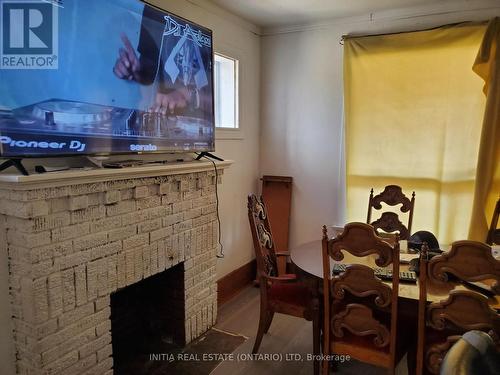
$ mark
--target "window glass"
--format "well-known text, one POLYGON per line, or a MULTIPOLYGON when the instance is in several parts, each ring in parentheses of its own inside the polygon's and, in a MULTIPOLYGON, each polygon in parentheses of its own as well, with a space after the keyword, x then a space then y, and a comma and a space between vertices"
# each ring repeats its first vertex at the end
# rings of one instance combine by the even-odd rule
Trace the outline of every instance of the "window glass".
POLYGON ((237 60, 217 54, 215 54, 214 62, 215 64, 215 70, 214 79, 215 83, 214 87, 215 95, 215 123, 217 128, 234 129, 238 129, 238 107, 237 74, 238 64, 237 60))

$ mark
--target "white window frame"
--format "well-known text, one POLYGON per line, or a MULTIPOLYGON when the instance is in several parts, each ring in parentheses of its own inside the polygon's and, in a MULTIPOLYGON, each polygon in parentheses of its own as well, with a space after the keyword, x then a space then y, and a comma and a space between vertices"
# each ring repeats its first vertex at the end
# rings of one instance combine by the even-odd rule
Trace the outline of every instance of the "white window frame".
MULTIPOLYGON (((215 139, 243 139, 243 131, 240 119, 240 107, 241 97, 240 93, 242 70, 242 60, 239 53, 234 53, 233 48, 230 48, 229 51, 218 49, 214 51, 214 65, 215 63, 215 54, 232 60, 235 62, 235 110, 235 123, 237 127, 233 128, 223 127, 215 127, 215 139)), ((216 96, 214 94, 214 100, 216 100, 216 96)), ((214 68, 214 75, 215 73, 215 66, 214 68)), ((214 81, 214 87, 215 85, 215 79, 214 81)), ((214 104, 214 110, 215 108, 215 102, 214 104)))

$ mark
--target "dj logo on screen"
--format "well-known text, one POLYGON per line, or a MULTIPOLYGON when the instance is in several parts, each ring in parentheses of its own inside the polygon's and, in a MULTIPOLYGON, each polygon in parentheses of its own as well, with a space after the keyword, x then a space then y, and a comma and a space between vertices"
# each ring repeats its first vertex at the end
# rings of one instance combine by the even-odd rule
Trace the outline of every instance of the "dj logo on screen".
POLYGON ((197 89, 208 85, 208 80, 205 67, 201 56, 200 49, 201 45, 210 46, 210 41, 206 42, 206 38, 200 31, 196 32, 187 24, 184 26, 180 25, 173 19, 169 16, 166 17, 166 28, 163 36, 173 35, 179 37, 179 39, 166 60, 164 68, 166 72, 170 77, 173 84, 182 72, 182 81, 185 86, 192 84, 193 80, 197 89))
POLYGON ((34 1, 29 2, 19 1, 0 0, 1 6, 0 10, 1 30, 0 68, 5 69, 58 69, 58 64, 58 10, 58 2, 34 1))

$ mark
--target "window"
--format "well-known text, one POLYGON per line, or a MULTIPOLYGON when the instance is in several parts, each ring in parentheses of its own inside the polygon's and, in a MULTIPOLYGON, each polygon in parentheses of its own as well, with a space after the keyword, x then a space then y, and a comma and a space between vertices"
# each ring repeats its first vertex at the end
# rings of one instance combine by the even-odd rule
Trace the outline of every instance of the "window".
POLYGON ((239 129, 238 118, 238 60, 218 54, 215 54, 214 63, 215 63, 214 70, 215 114, 215 122, 216 128, 227 129, 239 129))
POLYGON ((404 191, 416 191, 415 215, 412 226, 414 230, 428 230, 435 234, 442 244, 448 244, 456 240, 467 238, 474 194, 479 145, 485 101, 482 89, 484 82, 471 70, 485 30, 485 25, 467 25, 388 35, 348 38, 344 45, 344 67, 347 192, 348 221, 357 221, 366 216, 368 195, 371 188, 381 192, 384 186, 393 184, 401 186, 404 191))

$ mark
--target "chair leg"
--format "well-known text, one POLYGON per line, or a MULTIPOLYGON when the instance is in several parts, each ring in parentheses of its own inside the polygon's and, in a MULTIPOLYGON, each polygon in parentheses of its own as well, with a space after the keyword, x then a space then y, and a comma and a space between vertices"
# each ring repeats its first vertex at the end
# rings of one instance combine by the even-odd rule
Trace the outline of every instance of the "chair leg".
POLYGON ((322 375, 328 375, 329 373, 329 361, 327 360, 323 360, 322 363, 322 375))
POLYGON ((264 333, 268 333, 268 331, 272 322, 274 316, 274 312, 268 312, 267 317, 267 319, 265 328, 264 333))
POLYGON ((265 332, 268 319, 268 315, 267 306, 261 303, 260 310, 260 314, 258 330, 253 348, 252 352, 253 354, 257 353, 261 343, 263 336, 265 332))
MULTIPOLYGON (((319 312, 315 311, 313 318, 313 353, 316 359, 320 354, 320 325, 319 312)), ((315 375, 319 375, 320 368, 320 364, 319 360, 315 359, 313 363, 314 369, 314 373, 315 375)))

